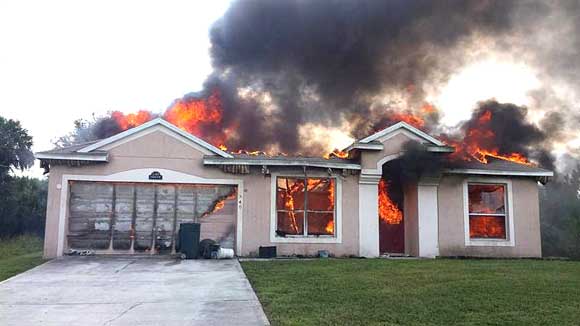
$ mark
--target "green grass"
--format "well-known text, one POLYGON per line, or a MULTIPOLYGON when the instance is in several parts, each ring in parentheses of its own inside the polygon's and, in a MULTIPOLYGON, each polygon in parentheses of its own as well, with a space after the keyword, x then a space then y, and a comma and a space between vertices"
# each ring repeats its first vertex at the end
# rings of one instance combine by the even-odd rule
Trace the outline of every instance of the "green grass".
POLYGON ((44 262, 42 258, 42 239, 35 236, 20 236, 15 238, 5 239, 0 239, 0 281, 1 281, 27 270, 44 262))
POLYGON ((580 325, 580 262, 527 260, 395 260, 332 259, 304 261, 242 261, 242 266, 264 307, 265 311, 273 325, 507 325, 580 325))

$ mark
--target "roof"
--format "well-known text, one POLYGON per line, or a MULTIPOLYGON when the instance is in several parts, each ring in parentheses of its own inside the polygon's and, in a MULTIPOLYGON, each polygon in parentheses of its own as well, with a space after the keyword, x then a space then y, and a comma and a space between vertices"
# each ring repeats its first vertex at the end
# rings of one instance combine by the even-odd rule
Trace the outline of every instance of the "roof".
POLYGON ((35 153, 35 157, 40 160, 79 161, 87 161, 108 162, 108 155, 107 151, 101 149, 106 146, 113 143, 118 142, 147 129, 158 126, 164 127, 205 149, 209 153, 213 153, 223 157, 230 158, 234 156, 206 142, 195 136, 160 118, 156 118, 137 127, 129 129, 125 131, 107 138, 60 148, 56 148, 52 150, 35 153))
POLYGON ((326 168, 361 170, 361 165, 348 159, 334 158, 325 159, 321 157, 284 156, 282 155, 277 156, 259 155, 235 154, 233 158, 226 158, 214 156, 204 156, 203 165, 239 165, 262 166, 302 166, 326 168))
POLYGON ((107 145, 118 141, 137 133, 155 126, 161 125, 208 150, 222 157, 232 157, 232 155, 216 147, 193 135, 183 130, 161 118, 156 118, 137 127, 129 129, 125 131, 100 141, 78 150, 78 152, 85 153, 101 148, 107 145))
POLYGON ((108 153, 105 151, 100 151, 98 150, 86 153, 81 153, 77 151, 81 149, 95 143, 100 140, 94 140, 96 141, 86 142, 69 146, 56 148, 51 150, 39 152, 35 153, 35 158, 42 160, 52 160, 50 161, 59 160, 81 161, 108 162, 108 153))
POLYGON ((441 141, 414 127, 405 122, 401 121, 369 136, 358 141, 358 143, 369 143, 379 139, 387 137, 392 134, 397 133, 401 131, 406 131, 406 132, 424 142, 430 143, 437 146, 445 146, 445 144, 441 141))
POLYGON ((448 163, 445 173, 458 174, 477 174, 486 175, 509 176, 519 176, 542 177, 552 177, 554 172, 535 166, 522 164, 506 160, 490 158, 487 164, 482 163, 476 160, 468 161, 456 161, 448 163))

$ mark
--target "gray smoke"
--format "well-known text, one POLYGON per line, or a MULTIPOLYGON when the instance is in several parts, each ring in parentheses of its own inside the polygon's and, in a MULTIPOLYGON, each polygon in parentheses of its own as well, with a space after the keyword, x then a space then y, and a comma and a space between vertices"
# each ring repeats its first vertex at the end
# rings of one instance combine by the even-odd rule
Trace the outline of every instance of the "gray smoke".
MULTIPOLYGON (((373 108, 384 95, 405 92, 405 102, 419 106, 424 102, 424 84, 443 82, 462 62, 455 49, 478 35, 499 37, 513 30, 512 14, 518 3, 511 1, 355 1, 322 0, 315 1, 236 1, 222 18, 215 23, 210 33, 212 58, 215 72, 211 79, 228 80, 227 84, 237 89, 248 89, 268 94, 275 109, 271 119, 240 126, 240 133, 247 136, 239 143, 248 147, 265 146, 264 141, 278 144, 283 151, 291 152, 302 151, 298 137, 298 127, 307 121, 333 125, 345 118, 350 120, 371 117, 373 108), (252 137, 256 132, 270 138, 252 137)), ((227 113, 240 118, 239 107, 226 107, 227 113)), ((378 121, 365 121, 363 128, 372 130, 378 121)), ((260 115, 267 109, 261 104, 253 108, 260 115)), ((239 98, 232 102, 237 105, 245 100, 239 98)))

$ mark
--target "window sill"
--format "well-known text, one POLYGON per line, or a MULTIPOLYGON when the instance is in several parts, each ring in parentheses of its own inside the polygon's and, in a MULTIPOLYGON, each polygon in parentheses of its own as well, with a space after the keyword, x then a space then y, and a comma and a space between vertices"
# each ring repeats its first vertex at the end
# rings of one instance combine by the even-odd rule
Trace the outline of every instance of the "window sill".
POLYGON ((338 238, 334 237, 274 237, 271 241, 271 242, 276 243, 341 243, 341 242, 338 238))
POLYGON ((514 241, 502 239, 469 239, 467 240, 466 241, 466 246, 477 246, 498 247, 514 247, 515 245, 514 241))

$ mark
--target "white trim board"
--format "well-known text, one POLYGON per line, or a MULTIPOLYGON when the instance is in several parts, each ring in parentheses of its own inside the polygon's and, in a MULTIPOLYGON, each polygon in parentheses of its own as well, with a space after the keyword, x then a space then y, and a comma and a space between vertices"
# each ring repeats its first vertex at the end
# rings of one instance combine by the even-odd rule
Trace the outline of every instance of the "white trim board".
POLYGON ((500 178, 485 178, 471 177, 465 179, 463 182, 463 195, 464 217, 464 226, 465 246, 478 246, 501 247, 515 247, 515 242, 514 212, 513 210, 513 193, 512 182, 510 179, 500 178), (505 202, 507 209, 506 213, 507 233, 507 239, 471 239, 469 233, 469 209, 468 186, 469 183, 480 184, 501 184, 506 187, 505 202))
POLYGON ((128 137, 139 133, 152 127, 160 125, 174 132, 178 135, 204 148, 210 152, 225 157, 233 157, 231 154, 227 153, 195 136, 181 129, 161 118, 157 118, 134 128, 132 128, 120 133, 78 150, 81 153, 87 153, 94 150, 102 148, 107 145, 118 142, 128 137))
POLYGON ((342 244, 342 179, 339 175, 335 174, 330 175, 326 174, 313 174, 305 176, 304 174, 288 173, 271 173, 271 185, 270 189, 271 193, 270 200, 270 243, 303 243, 305 244, 314 243, 342 244), (293 237, 285 238, 276 236, 277 215, 276 200, 276 187, 277 177, 324 178, 333 178, 335 181, 335 214, 334 219, 335 237, 293 237))
POLYGON ((36 153, 34 158, 42 160, 44 159, 49 160, 68 160, 85 161, 104 162, 108 162, 108 154, 106 153, 98 155, 93 155, 91 152, 91 155, 83 154, 73 154, 75 153, 70 154, 36 153))
POLYGON ((242 248, 243 214, 243 180, 239 179, 208 179, 176 171, 160 168, 147 168, 139 169, 129 170, 108 175, 68 175, 66 174, 62 176, 61 184, 57 185, 57 189, 60 185, 60 200, 58 226, 57 245, 57 257, 61 257, 64 253, 64 242, 66 235, 66 221, 68 215, 69 190, 68 192, 69 181, 88 181, 117 182, 162 183, 199 184, 224 184, 237 186, 238 202, 236 224, 236 253, 241 256, 242 248), (163 176, 163 180, 149 180, 148 175, 154 171, 160 172, 163 176))
POLYGON ((385 137, 389 137, 389 135, 400 130, 408 131, 415 137, 417 137, 424 142, 426 141, 438 146, 445 146, 445 144, 439 140, 416 128, 402 121, 401 121, 372 135, 365 138, 359 141, 361 143, 366 143, 370 142, 374 140, 381 139, 385 137))
POLYGON ((555 174, 551 171, 536 171, 532 172, 516 171, 491 170, 476 169, 448 169, 443 171, 444 173, 455 174, 464 174, 483 175, 506 176, 514 176, 537 177, 551 177, 555 174))

